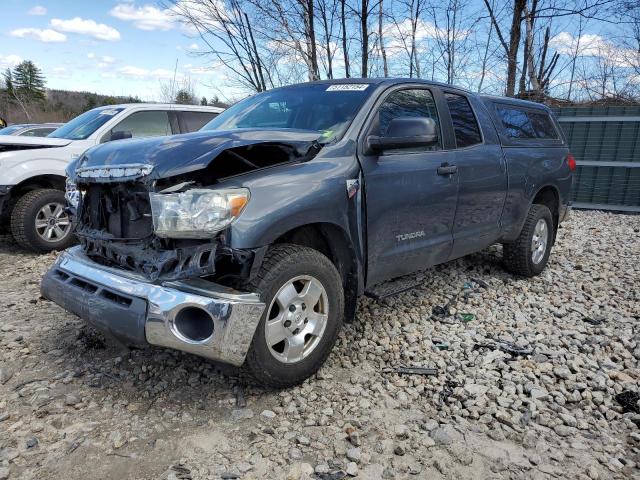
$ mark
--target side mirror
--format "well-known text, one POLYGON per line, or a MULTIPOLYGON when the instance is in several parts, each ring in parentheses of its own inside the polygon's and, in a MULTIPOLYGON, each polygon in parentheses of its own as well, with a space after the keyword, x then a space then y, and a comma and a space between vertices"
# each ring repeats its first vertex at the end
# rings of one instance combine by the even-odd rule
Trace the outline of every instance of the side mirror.
POLYGON ((110 137, 110 141, 126 139, 131 139, 132 137, 132 132, 130 131, 113 131, 110 137))
POLYGON ((389 125, 386 133, 382 136, 376 136, 372 135, 367 138, 367 146, 369 150, 377 153, 393 149, 428 146, 432 145, 438 141, 438 137, 436 124, 433 119, 424 117, 402 117, 392 119, 389 125))

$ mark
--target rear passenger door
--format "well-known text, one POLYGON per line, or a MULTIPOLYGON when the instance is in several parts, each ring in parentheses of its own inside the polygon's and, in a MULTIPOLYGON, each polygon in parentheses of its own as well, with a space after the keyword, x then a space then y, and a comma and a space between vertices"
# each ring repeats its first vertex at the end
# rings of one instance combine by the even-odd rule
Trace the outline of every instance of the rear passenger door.
POLYGON ((218 113, 201 111, 178 111, 177 114, 181 133, 191 133, 199 130, 206 124, 218 115, 218 113))
POLYGON ((495 242, 500 236, 501 217, 507 192, 506 165, 496 132, 492 122, 482 104, 471 105, 474 99, 456 91, 443 91, 448 108, 455 138, 455 162, 458 178, 458 196, 455 217, 453 224, 453 247, 449 258, 453 259, 481 249, 495 242))

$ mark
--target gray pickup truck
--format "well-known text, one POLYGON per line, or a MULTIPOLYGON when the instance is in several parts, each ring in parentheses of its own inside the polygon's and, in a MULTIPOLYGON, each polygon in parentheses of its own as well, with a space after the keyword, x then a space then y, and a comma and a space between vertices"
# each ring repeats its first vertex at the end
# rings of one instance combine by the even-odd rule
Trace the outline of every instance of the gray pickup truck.
POLYGON ((250 97, 225 111, 195 134, 107 143, 90 149, 68 167, 67 195, 80 244, 64 252, 42 280, 43 295, 128 345, 155 345, 173 348, 237 366, 245 365, 258 382, 280 388, 304 381, 322 365, 336 341, 342 322, 354 318, 357 298, 380 283, 475 252, 495 243, 503 243, 504 263, 510 272, 530 278, 545 269, 559 224, 567 217, 569 193, 575 164, 559 126, 546 106, 508 98, 478 96, 451 86, 410 79, 353 79, 309 83, 276 89, 250 97))

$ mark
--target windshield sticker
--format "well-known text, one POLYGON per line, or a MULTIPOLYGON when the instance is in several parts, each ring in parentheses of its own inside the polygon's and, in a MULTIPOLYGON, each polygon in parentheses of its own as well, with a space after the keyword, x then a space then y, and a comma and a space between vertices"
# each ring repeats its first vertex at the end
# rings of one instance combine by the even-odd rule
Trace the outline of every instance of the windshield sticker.
POLYGON ((99 115, 105 115, 112 116, 120 112, 116 109, 108 109, 106 110, 100 111, 99 115))
POLYGON ((325 91, 362 91, 366 90, 369 85, 367 84, 335 84, 329 86, 325 91))

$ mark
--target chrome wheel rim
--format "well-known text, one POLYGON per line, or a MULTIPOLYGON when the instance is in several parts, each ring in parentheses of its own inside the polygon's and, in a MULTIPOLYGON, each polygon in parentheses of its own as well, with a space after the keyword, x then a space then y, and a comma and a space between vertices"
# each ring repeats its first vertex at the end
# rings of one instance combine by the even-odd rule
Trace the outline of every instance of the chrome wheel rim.
POLYGON ((533 263, 536 264, 540 263, 544 256, 547 248, 548 240, 548 231, 546 219, 539 219, 535 226, 531 243, 531 252, 532 250, 531 258, 533 263))
POLYGON ((283 363, 296 363, 308 357, 317 347, 325 331, 328 318, 329 306, 327 293, 321 282, 312 276, 302 275, 294 278, 285 283, 278 291, 271 302, 267 311, 267 318, 265 322, 265 337, 268 349, 274 358, 283 363))
POLYGON ((66 237, 70 230, 71 226, 71 221, 68 215, 64 210, 64 205, 60 203, 47 203, 37 212, 35 222, 35 229, 38 236, 46 242, 57 242, 66 237))

